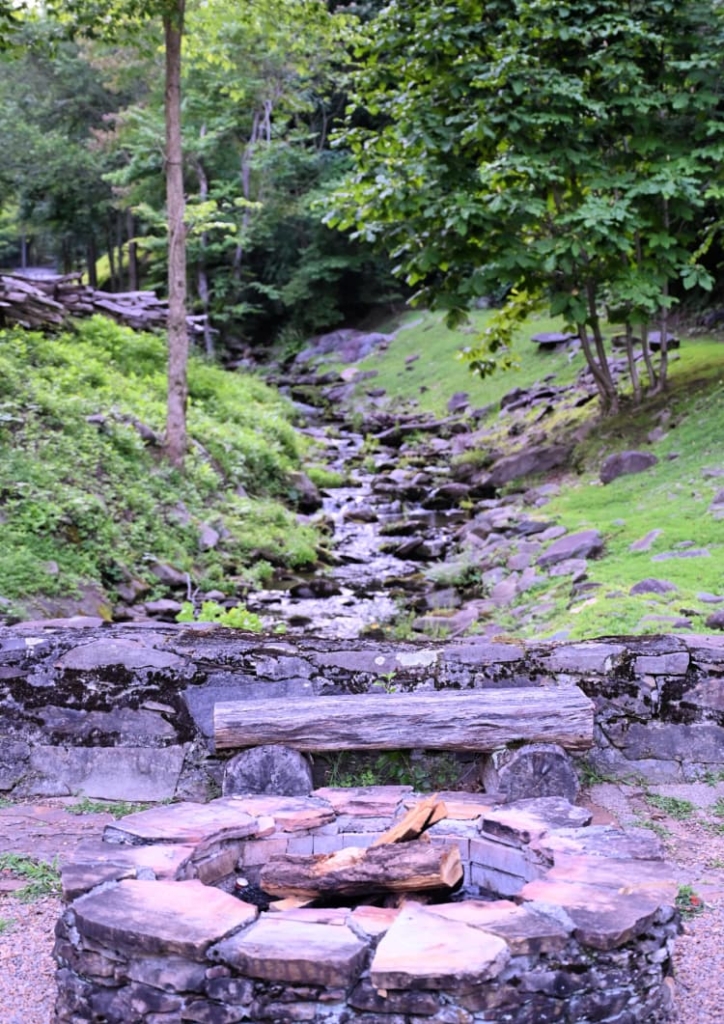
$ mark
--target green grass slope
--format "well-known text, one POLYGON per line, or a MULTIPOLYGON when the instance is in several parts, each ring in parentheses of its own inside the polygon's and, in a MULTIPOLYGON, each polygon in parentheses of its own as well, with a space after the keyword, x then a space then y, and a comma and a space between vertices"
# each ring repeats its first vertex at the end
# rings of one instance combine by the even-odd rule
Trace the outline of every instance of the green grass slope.
POLYGON ((169 468, 152 436, 162 437, 164 427, 166 351, 163 340, 151 334, 138 334, 97 317, 55 338, 17 329, 0 331, 0 596, 5 614, 66 607, 58 599, 80 594, 86 585, 93 585, 100 613, 107 615, 120 587, 132 585, 150 599, 163 592, 152 567, 166 562, 188 575, 190 588, 216 588, 232 595, 271 571, 270 563, 299 566, 314 562, 317 539, 310 527, 302 527, 284 504, 294 496, 287 474, 301 463, 300 439, 291 422, 291 407, 255 377, 231 374, 193 357, 189 369, 189 427, 192 443, 185 475, 169 468), (218 545, 202 551, 198 534, 205 523, 221 535, 218 545))
MULTIPOLYGON (((465 363, 455 357, 470 340, 465 334, 446 330, 439 314, 410 313, 386 328, 398 331, 391 345, 359 364, 361 370, 375 370, 377 375, 358 384, 360 403, 367 388, 385 388, 390 408, 416 407, 444 417, 448 399, 455 391, 467 391, 474 408, 490 407, 484 444, 499 451, 518 449, 531 437, 574 441, 573 471, 554 475, 561 493, 533 514, 565 526, 569 531, 596 528, 605 536, 604 556, 589 563, 588 580, 600 586, 573 597, 570 579, 562 578, 521 595, 513 608, 495 617, 517 636, 549 636, 564 630, 573 638, 619 634, 674 632, 685 628, 674 623, 687 618, 693 629, 707 632, 706 619, 717 607, 699 595, 724 595, 724 520, 709 508, 715 495, 724 488, 724 340, 685 333, 680 351, 672 354, 669 390, 636 408, 624 401, 621 414, 601 421, 595 402, 565 414, 555 407, 535 424, 539 409, 517 419, 515 436, 510 437, 511 418, 499 415, 501 397, 514 388, 527 388, 552 375, 555 386, 570 386, 584 366, 583 355, 566 350, 542 351, 530 340, 534 333, 561 329, 561 323, 542 318, 531 321, 515 342, 518 368, 483 380, 471 375, 465 363), (644 473, 621 477, 604 487, 599 480, 600 466, 610 453, 642 447, 656 454, 659 463, 644 473), (632 585, 645 578, 664 579, 677 588, 665 594, 628 595, 632 585), (632 552, 630 546, 654 529, 661 531, 648 552, 632 552), (655 556, 705 548, 709 555, 660 559, 655 556), (658 428, 659 440, 649 440, 649 434, 658 428)), ((486 312, 475 315, 469 329, 472 335, 485 324, 486 312)), ((533 479, 510 484, 509 491, 525 490, 533 479)))

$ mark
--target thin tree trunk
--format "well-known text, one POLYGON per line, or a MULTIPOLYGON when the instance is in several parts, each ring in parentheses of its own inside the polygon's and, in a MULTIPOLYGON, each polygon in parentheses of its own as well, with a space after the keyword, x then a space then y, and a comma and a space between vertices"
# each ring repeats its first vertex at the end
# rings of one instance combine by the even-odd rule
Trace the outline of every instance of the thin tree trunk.
POLYGON ((663 289, 664 301, 661 312, 660 323, 660 345, 659 378, 657 392, 662 392, 666 390, 668 378, 668 321, 669 323, 667 302, 668 296, 668 282, 666 282, 663 289))
POLYGON ((107 251, 109 262, 110 284, 110 290, 115 291, 117 287, 117 274, 115 258, 114 245, 110 225, 108 225, 107 238, 107 251))
POLYGON ((626 351, 628 365, 632 386, 634 402, 636 405, 640 404, 641 398, 641 386, 634 353, 634 339, 631 325, 627 323, 625 327, 626 351))
MULTIPOLYGON (((205 353, 212 358, 214 354, 213 337, 209 320, 210 291, 209 287, 206 263, 206 251, 208 247, 208 232, 204 231, 201 235, 200 242, 200 255, 197 270, 197 287, 202 306, 202 310, 204 318, 203 325, 205 353)), ((209 183, 203 161, 200 157, 196 162, 196 168, 199 186, 199 196, 203 204, 208 199, 209 189, 209 183)), ((202 139, 206 134, 206 126, 202 125, 200 133, 202 139)))
POLYGON ((602 404, 605 412, 616 412, 618 408, 618 395, 611 375, 603 337, 600 327, 600 321, 596 309, 596 296, 594 283, 589 280, 586 284, 586 289, 590 321, 593 332, 599 370, 603 386, 603 392, 599 391, 602 395, 602 404))
POLYGON ((165 65, 166 177, 168 232, 168 290, 169 294, 167 412, 165 446, 166 456, 174 467, 183 469, 187 444, 186 423, 187 391, 187 368, 189 343, 186 316, 186 254, 184 217, 185 211, 182 158, 181 115, 181 53, 185 0, 176 0, 175 10, 164 15, 165 65))
POLYGON ((649 392, 653 394, 657 392, 658 388, 658 376, 653 361, 648 339, 648 327, 645 323, 642 328, 642 351, 649 379, 649 392))
POLYGON ((97 289, 98 285, 96 264, 97 260, 97 254, 95 237, 91 234, 88 240, 87 245, 86 256, 89 286, 94 289, 97 289))
POLYGON ((136 228, 135 220, 132 212, 129 208, 126 220, 128 236, 128 282, 130 291, 135 291, 139 289, 138 259, 137 256, 137 245, 135 240, 136 228))

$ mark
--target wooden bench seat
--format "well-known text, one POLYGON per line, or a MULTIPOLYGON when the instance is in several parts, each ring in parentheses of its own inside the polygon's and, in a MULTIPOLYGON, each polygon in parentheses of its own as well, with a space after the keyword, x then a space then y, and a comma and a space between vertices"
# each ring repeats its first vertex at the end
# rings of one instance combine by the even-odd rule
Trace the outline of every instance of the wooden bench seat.
POLYGON ((216 703, 214 710, 214 733, 216 749, 237 749, 277 743, 304 752, 415 749, 488 752, 520 742, 557 744, 568 750, 585 750, 593 745, 594 705, 577 686, 559 687, 534 687, 406 693, 371 693, 292 700, 238 700, 216 703))

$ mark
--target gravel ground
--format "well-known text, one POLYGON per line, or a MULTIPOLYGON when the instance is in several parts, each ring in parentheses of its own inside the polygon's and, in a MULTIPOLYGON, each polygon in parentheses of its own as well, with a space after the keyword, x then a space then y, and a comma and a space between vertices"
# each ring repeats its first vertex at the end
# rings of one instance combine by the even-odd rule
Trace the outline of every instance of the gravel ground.
MULTIPOLYGON (((703 901, 703 911, 684 921, 684 931, 677 942, 675 957, 676 1024, 724 1024, 724 835, 712 829, 723 822, 710 811, 719 794, 708 787, 677 798, 692 799, 698 809, 688 820, 678 820, 648 804, 644 790, 610 784, 591 787, 586 800, 598 811, 598 821, 619 820, 621 824, 646 824, 663 834, 668 859, 673 863, 681 885, 690 885, 703 901)), ((53 1024, 54 966, 51 956, 55 923, 63 907, 59 899, 45 898, 31 904, 21 902, 12 892, 0 892, 0 1024, 53 1024)), ((647 792, 665 795, 681 794, 682 787, 653 787, 647 792)))

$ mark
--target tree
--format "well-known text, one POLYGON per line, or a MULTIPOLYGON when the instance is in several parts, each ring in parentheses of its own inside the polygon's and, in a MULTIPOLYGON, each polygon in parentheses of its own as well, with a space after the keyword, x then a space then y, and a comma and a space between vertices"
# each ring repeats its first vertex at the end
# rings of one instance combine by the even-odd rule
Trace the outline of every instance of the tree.
POLYGON ((183 170, 183 152, 181 128, 181 70, 185 7, 185 0, 114 0, 105 4, 99 0, 51 0, 49 7, 74 33, 114 41, 139 31, 148 20, 160 20, 163 30, 165 57, 165 125, 166 133, 165 156, 168 256, 168 372, 165 453, 172 465, 179 469, 183 468, 187 445, 186 407, 188 394, 187 369, 189 342, 186 315, 186 272, 183 170))
POLYGON ((619 397, 604 348, 602 317, 621 325, 627 342, 634 395, 641 394, 632 346, 640 334, 652 389, 665 387, 667 314, 681 288, 708 287, 712 279, 696 260, 705 233, 702 221, 707 202, 720 198, 721 159, 724 152, 721 70, 724 35, 721 10, 716 0, 653 0, 649 3, 588 0, 569 5, 547 0, 467 0, 444 7, 426 0, 400 0, 384 9, 357 42, 354 104, 339 140, 351 147, 356 169, 332 198, 328 222, 385 243, 396 257, 398 273, 419 289, 417 299, 445 309, 454 323, 477 297, 507 290, 510 299, 478 347, 468 353, 473 368, 488 373, 514 322, 542 300, 578 332, 604 410, 616 409, 619 397), (662 327, 660 367, 655 367, 646 340, 650 324, 662 327))

